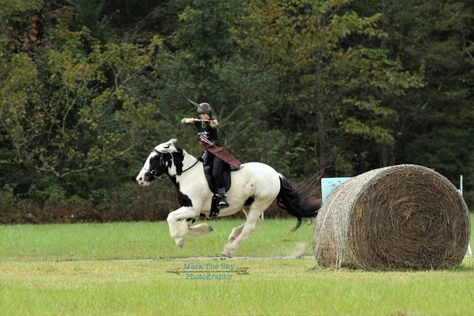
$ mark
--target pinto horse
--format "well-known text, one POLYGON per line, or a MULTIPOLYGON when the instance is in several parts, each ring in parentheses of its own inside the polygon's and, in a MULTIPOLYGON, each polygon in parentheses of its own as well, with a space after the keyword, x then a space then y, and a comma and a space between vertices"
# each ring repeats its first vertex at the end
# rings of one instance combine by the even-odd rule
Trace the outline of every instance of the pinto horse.
MULTIPOLYGON (((277 199, 278 205, 297 218, 297 224, 294 230, 300 226, 302 218, 308 218, 315 217, 321 205, 320 200, 316 200, 309 197, 308 190, 299 190, 292 187, 285 178, 271 167, 265 164, 256 162, 241 164, 239 169, 231 172, 231 186, 227 193, 228 207, 220 210, 217 216, 222 217, 231 215, 241 210, 245 213, 246 217, 245 223, 233 229, 223 250, 222 255, 229 257, 233 257, 240 245, 256 227, 262 213, 277 199)), ((185 235, 201 236, 209 233, 213 230, 207 223, 192 225, 199 217, 210 217, 210 212, 213 195, 208 185, 205 175, 202 161, 185 152, 176 142, 176 138, 155 147, 146 160, 143 167, 136 178, 138 184, 144 186, 148 185, 157 177, 166 174, 176 187, 181 207, 169 213, 167 220, 171 237, 179 247, 183 247, 185 235)))

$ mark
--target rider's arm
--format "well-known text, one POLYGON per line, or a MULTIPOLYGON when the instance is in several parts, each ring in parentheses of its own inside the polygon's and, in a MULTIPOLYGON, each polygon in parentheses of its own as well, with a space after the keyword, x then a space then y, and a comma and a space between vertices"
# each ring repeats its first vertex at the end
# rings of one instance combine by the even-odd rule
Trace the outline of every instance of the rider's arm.
POLYGON ((183 118, 181 121, 182 124, 192 124, 194 123, 194 119, 192 118, 183 118))

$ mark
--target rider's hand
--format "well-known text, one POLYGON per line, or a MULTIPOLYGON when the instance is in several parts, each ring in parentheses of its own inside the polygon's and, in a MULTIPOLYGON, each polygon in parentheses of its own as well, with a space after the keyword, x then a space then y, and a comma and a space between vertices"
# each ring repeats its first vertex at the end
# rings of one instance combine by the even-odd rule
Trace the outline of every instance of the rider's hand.
POLYGON ((211 120, 213 121, 209 121, 211 122, 209 123, 212 128, 216 128, 219 124, 217 120, 211 120))

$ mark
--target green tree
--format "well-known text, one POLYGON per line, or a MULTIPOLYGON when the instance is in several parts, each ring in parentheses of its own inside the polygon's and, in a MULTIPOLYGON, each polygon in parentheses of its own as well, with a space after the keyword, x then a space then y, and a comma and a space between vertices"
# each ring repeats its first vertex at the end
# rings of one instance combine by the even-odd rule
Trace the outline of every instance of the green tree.
MULTIPOLYGON (((417 163, 434 168, 446 176, 457 185, 459 174, 464 173, 466 181, 465 186, 469 193, 474 187, 472 168, 472 136, 474 132, 472 125, 474 117, 474 103, 472 99, 474 52, 472 25, 474 18, 474 5, 470 2, 456 0, 444 1, 424 1, 404 0, 402 1, 372 1, 372 5, 366 6, 367 1, 355 1, 354 6, 363 15, 382 12, 381 27, 389 35, 383 43, 392 56, 402 61, 406 68, 414 72, 422 72, 424 77, 424 87, 408 94, 408 99, 399 103, 400 112, 405 114, 399 119, 399 132, 396 140, 399 145, 397 152, 397 161, 417 163)), ((474 198, 468 193, 468 201, 472 204, 474 198)))
POLYGON ((4 18, 6 17, 10 17, 13 15, 20 13, 24 13, 29 11, 38 10, 43 6, 45 0, 3 0, 0 9, 0 17, 4 18))
MULTIPOLYGON (((420 86, 420 79, 403 70, 399 61, 389 59, 387 51, 380 47, 380 43, 387 35, 377 28, 381 15, 360 18, 355 12, 343 10, 349 1, 290 1, 286 2, 272 1, 256 1, 249 4, 246 14, 241 18, 241 27, 235 30, 245 53, 265 72, 269 72, 276 81, 276 98, 267 105, 267 119, 285 131, 287 146, 301 151, 294 158, 294 163, 312 168, 316 166, 333 168, 333 172, 353 172, 354 159, 368 154, 349 144, 343 138, 356 136, 357 142, 368 144, 361 147, 376 153, 381 165, 389 163, 383 160, 384 147, 392 145, 395 132, 392 122, 398 114, 389 99, 404 95, 406 90, 420 86), (308 156, 312 156, 313 164, 308 164, 308 156), (368 44, 362 45, 361 38, 368 44)), ((301 173, 307 172, 302 168, 301 173)))
POLYGON ((76 32, 70 32, 63 28, 58 28, 55 37, 50 39, 52 45, 44 48, 43 53, 33 56, 23 53, 14 54, 0 66, 3 84, 0 88, 0 111, 2 127, 7 134, 14 149, 15 161, 44 172, 49 172, 59 177, 98 168, 125 154, 138 144, 147 131, 144 126, 153 124, 153 119, 158 112, 157 106, 143 94, 143 82, 146 68, 150 66, 153 53, 160 48, 161 43, 158 39, 151 43, 149 47, 141 47, 130 44, 109 44, 103 45, 91 38, 87 29, 76 32))

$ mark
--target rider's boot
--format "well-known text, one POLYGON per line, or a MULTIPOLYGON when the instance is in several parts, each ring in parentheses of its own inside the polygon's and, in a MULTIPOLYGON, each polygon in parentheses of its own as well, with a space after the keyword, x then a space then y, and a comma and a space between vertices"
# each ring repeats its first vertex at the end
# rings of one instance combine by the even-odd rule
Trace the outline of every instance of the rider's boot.
POLYGON ((226 208, 230 206, 229 205, 226 199, 226 197, 225 188, 219 188, 218 191, 218 203, 217 208, 220 209, 226 208))

